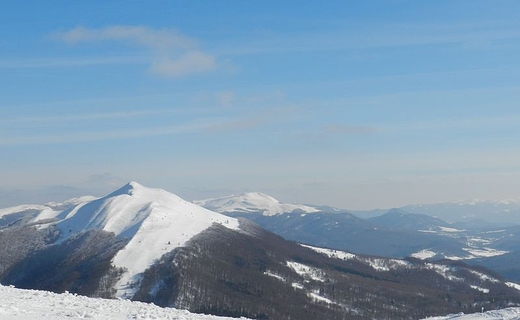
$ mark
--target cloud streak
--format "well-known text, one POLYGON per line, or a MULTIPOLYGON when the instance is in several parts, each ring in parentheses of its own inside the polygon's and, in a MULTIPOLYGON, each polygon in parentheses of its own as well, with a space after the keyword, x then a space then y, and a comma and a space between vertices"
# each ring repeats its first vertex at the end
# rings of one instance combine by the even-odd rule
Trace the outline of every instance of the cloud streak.
POLYGON ((215 70, 217 65, 215 57, 198 49, 197 41, 174 30, 170 29, 155 29, 143 26, 116 25, 98 29, 94 29, 83 27, 79 27, 66 31, 54 33, 51 37, 56 40, 65 42, 71 45, 76 45, 82 43, 111 42, 120 42, 148 49, 152 51, 154 56, 149 69, 152 73, 165 77, 179 77, 199 73, 210 72, 215 70))
POLYGON ((355 134, 368 134, 377 132, 377 128, 370 126, 362 126, 348 125, 334 124, 330 124, 324 128, 324 132, 326 133, 335 134, 344 134, 348 135, 355 134))
POLYGON ((82 27, 77 27, 67 31, 54 33, 53 38, 64 41, 70 44, 76 44, 84 42, 118 41, 122 41, 141 46, 158 49, 168 49, 173 48, 186 49, 190 49, 194 47, 194 41, 191 39, 171 29, 163 29, 159 30, 141 26, 118 25, 97 29, 93 29, 82 27))
POLYGON ((368 30, 363 25, 338 23, 335 29, 305 33, 304 35, 294 34, 259 33, 252 37, 238 38, 236 43, 219 47, 219 53, 225 55, 243 55, 277 53, 334 51, 361 50, 424 46, 456 45, 458 49, 462 47, 469 49, 488 48, 496 45, 500 41, 520 38, 520 32, 512 30, 508 24, 493 28, 494 23, 487 23, 480 21, 478 23, 470 24, 450 23, 439 25, 423 23, 394 23, 375 25, 368 30))
MULTIPOLYGON (((0 146, 37 145, 58 144, 101 141, 112 140, 122 140, 163 136, 172 136, 182 134, 190 134, 203 133, 208 134, 222 133, 252 129, 265 124, 271 120, 268 116, 257 116, 255 117, 231 118, 207 118, 195 119, 191 121, 175 125, 155 127, 133 128, 124 128, 116 130, 110 130, 74 132, 55 134, 25 135, 16 135, 0 137, 0 146)), ((104 119, 109 119, 123 117, 133 117, 149 115, 153 115, 154 113, 146 112, 136 112, 128 114, 119 113, 93 114, 57 117, 44 119, 34 119, 46 123, 54 121, 59 122, 104 119)), ((32 118, 18 119, 24 123, 31 123, 32 118)), ((162 114, 159 110, 156 114, 162 114)))
POLYGON ((151 137, 200 132, 206 129, 210 124, 202 122, 193 122, 191 123, 181 124, 172 126, 168 126, 148 128, 136 128, 107 131, 76 132, 70 133, 27 136, 19 136, 8 138, 0 138, 0 146, 19 145, 33 145, 56 144, 100 141, 113 140, 118 140, 151 137))
POLYGON ((61 67, 76 67, 111 64, 129 64, 144 63, 147 61, 142 57, 134 56, 115 56, 111 57, 83 57, 72 59, 38 59, 16 60, 5 60, 0 62, 0 68, 3 69, 38 68, 61 67))
POLYGON ((78 114, 62 115, 25 117, 0 119, 0 124, 26 124, 33 125, 37 123, 58 123, 80 121, 105 120, 131 118, 150 116, 163 116, 169 114, 179 113, 180 111, 173 109, 163 110, 157 109, 159 110, 148 110, 130 111, 112 112, 90 113, 78 114))

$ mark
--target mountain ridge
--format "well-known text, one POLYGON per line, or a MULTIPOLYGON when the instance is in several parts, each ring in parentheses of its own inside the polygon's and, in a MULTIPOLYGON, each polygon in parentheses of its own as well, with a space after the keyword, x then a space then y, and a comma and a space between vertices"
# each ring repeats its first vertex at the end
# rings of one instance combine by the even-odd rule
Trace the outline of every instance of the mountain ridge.
MULTIPOLYGON (((355 225, 354 231, 367 235, 379 232, 378 227, 346 212, 314 212, 310 214, 297 210, 272 216, 264 215, 262 211, 242 213, 246 218, 230 217, 200 207, 164 190, 145 187, 132 181, 102 198, 81 200, 76 206, 59 206, 64 211, 52 210, 53 219, 38 219, 41 211, 12 212, 6 217, 14 221, 0 228, 0 282, 26 288, 65 291, 105 298, 119 297, 150 302, 166 307, 180 307, 194 312, 237 317, 243 316, 259 319, 288 319, 313 320, 318 318, 343 319, 347 314, 350 319, 382 318, 397 319, 412 318, 453 312, 478 310, 480 306, 499 307, 509 304, 520 305, 519 293, 496 274, 458 262, 446 261, 437 263, 415 259, 399 259, 370 256, 316 246, 301 245, 268 231, 247 218, 266 219, 283 228, 288 227, 283 221, 300 221, 302 235, 312 231, 313 225, 320 223, 321 238, 342 233, 350 234, 346 227, 355 225), (339 216, 341 223, 334 223, 339 216)), ((397 236, 399 232, 385 230, 384 234, 397 236)), ((373 242, 372 246, 381 247, 381 242, 373 242)))
POLYGON ((320 210, 311 206, 300 204, 294 204, 282 203, 273 197, 259 192, 246 192, 237 196, 233 195, 217 198, 213 198, 202 200, 195 200, 194 203, 214 211, 222 213, 261 213, 265 216, 272 216, 288 212, 298 211, 304 213, 312 213, 317 212, 320 210))

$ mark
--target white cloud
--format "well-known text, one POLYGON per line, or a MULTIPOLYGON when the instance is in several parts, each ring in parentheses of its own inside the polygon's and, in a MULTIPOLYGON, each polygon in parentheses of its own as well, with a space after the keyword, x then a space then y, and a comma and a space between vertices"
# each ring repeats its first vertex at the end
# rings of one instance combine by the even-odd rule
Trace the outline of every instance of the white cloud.
POLYGON ((117 26, 111 26, 99 29, 91 29, 83 27, 77 27, 68 31, 55 33, 53 38, 64 41, 70 44, 74 44, 85 42, 114 41, 113 40, 123 41, 150 48, 158 49, 177 48, 186 49, 193 48, 195 42, 191 39, 171 29, 164 29, 158 30, 142 26, 132 26, 121 25, 117 26))
POLYGON ((205 72, 214 70, 216 67, 215 57, 198 51, 189 51, 176 59, 168 58, 162 58, 156 61, 152 64, 151 71, 156 74, 169 77, 170 76, 174 77, 183 76, 188 74, 205 72))
POLYGON ((150 71, 161 76, 174 77, 185 76, 191 74, 213 71, 216 67, 216 58, 208 53, 203 52, 198 48, 195 40, 174 30, 168 29, 155 29, 143 26, 136 26, 119 25, 96 29, 92 29, 84 27, 79 27, 63 32, 58 32, 52 35, 54 39, 68 43, 72 45, 81 43, 104 42, 123 42, 152 50, 154 56, 150 71))

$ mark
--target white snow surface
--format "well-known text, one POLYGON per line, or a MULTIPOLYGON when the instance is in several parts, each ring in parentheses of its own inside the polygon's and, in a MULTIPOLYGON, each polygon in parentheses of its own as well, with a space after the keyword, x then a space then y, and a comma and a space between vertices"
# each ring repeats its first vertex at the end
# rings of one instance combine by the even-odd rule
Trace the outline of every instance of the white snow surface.
POLYGON ((26 205, 22 205, 0 209, 0 218, 8 215, 15 214, 28 214, 33 217, 28 220, 29 223, 37 223, 43 221, 53 220, 57 219, 59 215, 65 211, 75 207, 75 206, 91 201, 95 200, 96 198, 92 196, 82 196, 84 197, 74 198, 70 199, 63 202, 50 202, 44 205, 30 204, 26 205))
POLYGON ((17 206, 0 209, 0 217, 2 217, 5 215, 13 214, 16 213, 20 213, 30 211, 36 211, 53 210, 49 207, 44 205, 21 205, 17 206))
POLYGON ((446 279, 452 281, 462 282, 465 280, 461 278, 454 275, 453 274, 454 268, 446 265, 438 264, 428 263, 424 266, 428 269, 429 269, 433 270, 446 279))
POLYGON ((324 282, 325 282, 324 276, 324 272, 320 269, 308 266, 297 262, 291 261, 287 261, 286 263, 289 268, 290 268, 305 279, 309 278, 315 281, 324 282))
POLYGON ((491 248, 484 247, 479 249, 473 248, 461 248, 465 251, 471 254, 471 256, 464 258, 467 259, 477 258, 484 257, 491 257, 503 255, 509 253, 509 251, 498 250, 491 248))
POLYGON ((513 288, 520 291, 520 284, 515 283, 511 282, 506 282, 505 284, 509 287, 513 288))
POLYGON ((312 293, 308 293, 308 296, 314 300, 314 301, 319 302, 323 302, 329 304, 334 304, 332 303, 334 302, 329 299, 319 295, 317 292, 310 292, 312 293))
POLYGON ((438 317, 431 317, 423 319, 424 320, 484 320, 482 319, 489 320, 516 320, 520 319, 520 308, 516 307, 512 307, 514 308, 509 308, 497 310, 487 311, 482 313, 466 314, 468 315, 462 313, 458 314, 451 315, 438 317))
POLYGON ((187 311, 170 308, 162 308, 151 304, 126 300, 117 300, 90 298, 68 293, 57 294, 52 292, 33 290, 25 290, 0 285, 0 319, 5 320, 50 320, 93 319, 116 320, 130 319, 141 320, 157 319, 172 320, 212 320, 237 319, 199 314, 194 314, 187 311))
POLYGON ((130 239, 128 244, 116 254, 113 260, 115 266, 128 269, 116 286, 118 297, 129 298, 135 293, 131 286, 135 282, 140 280, 140 275, 159 258, 176 247, 183 246, 189 240, 215 223, 221 224, 232 229, 238 229, 239 224, 237 220, 206 209, 198 206, 162 189, 147 188, 135 182, 131 182, 105 197, 80 204, 70 211, 66 216, 57 226, 63 233, 61 242, 77 232, 93 229, 102 230, 115 233, 117 237, 130 239))
POLYGON ((370 257, 366 257, 364 258, 359 258, 359 260, 364 262, 371 266, 374 269, 378 271, 383 271, 387 272, 391 270, 397 270, 395 269, 405 268, 410 266, 410 263, 404 260, 394 259, 389 259, 370 257))
POLYGON ((423 260, 431 258, 437 255, 438 254, 429 249, 424 249, 420 251, 412 254, 411 253, 411 257, 412 257, 423 260))
POLYGON ((297 210, 307 213, 311 213, 318 212, 318 209, 305 205, 281 203, 277 199, 265 194, 257 192, 248 192, 237 196, 233 195, 225 197, 194 201, 194 203, 211 210, 218 212, 231 212, 248 213, 262 212, 264 216, 271 216, 294 211, 297 210))
MULTIPOLYGON (((491 257, 503 255, 509 253, 509 251, 498 250, 496 249, 484 247, 480 248, 468 247, 470 248, 461 248, 468 253, 468 255, 462 256, 456 256, 444 255, 443 254, 444 258, 456 261, 459 260, 466 260, 479 258, 484 257, 491 257)), ((411 254, 411 257, 417 258, 423 260, 425 260, 437 256, 437 253, 429 249, 424 249, 415 253, 411 254)))
POLYGON ((339 250, 331 249, 316 247, 308 245, 300 244, 302 246, 324 255, 330 258, 343 260, 347 260, 356 258, 356 255, 348 252, 339 250))
POLYGON ((350 260, 354 259, 358 261, 362 262, 368 265, 372 268, 378 271, 388 271, 411 266, 408 261, 397 259, 382 258, 359 256, 345 251, 323 248, 300 244, 302 246, 313 250, 314 251, 334 259, 346 260, 350 260))

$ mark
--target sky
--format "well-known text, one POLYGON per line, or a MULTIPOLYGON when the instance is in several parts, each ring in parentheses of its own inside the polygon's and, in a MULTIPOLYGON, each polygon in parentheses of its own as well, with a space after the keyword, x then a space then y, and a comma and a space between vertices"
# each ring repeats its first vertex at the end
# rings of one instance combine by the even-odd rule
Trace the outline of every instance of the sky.
POLYGON ((130 181, 168 190, 190 201, 251 191, 264 192, 284 202, 330 205, 347 209, 389 208, 416 203, 432 203, 474 199, 520 199, 520 1, 450 1, 227 1, 5 1, 0 15, 0 93, 0 207, 62 200, 87 194, 99 197, 130 181))

